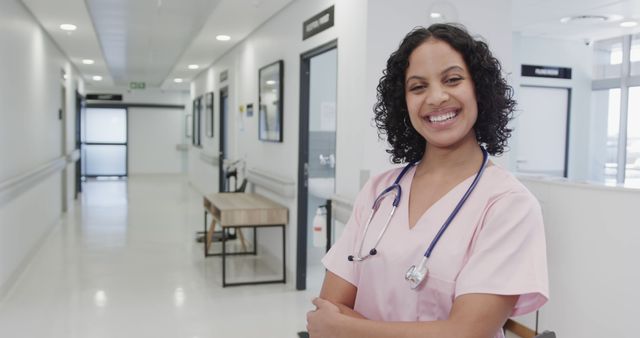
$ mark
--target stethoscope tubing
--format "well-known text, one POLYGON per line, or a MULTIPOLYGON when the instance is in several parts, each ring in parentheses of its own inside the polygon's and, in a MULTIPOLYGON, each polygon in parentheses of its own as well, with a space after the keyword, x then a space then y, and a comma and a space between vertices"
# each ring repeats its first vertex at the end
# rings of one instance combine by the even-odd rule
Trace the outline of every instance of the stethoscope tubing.
POLYGON ((468 198, 475 188, 479 181, 486 168, 489 159, 487 151, 483 148, 481 148, 483 153, 483 162, 481 166, 472 183, 467 190, 454 209, 445 222, 441 227, 433 240, 428 248, 425 252, 424 257, 430 258, 432 252, 435 246, 442 236, 450 224, 456 216, 468 198))
MULTIPOLYGON (((362 261, 377 253, 376 249, 388 227, 400 201, 402 193, 401 187, 399 183, 409 169, 418 163, 414 161, 405 166, 392 185, 383 190, 377 197, 373 204, 371 211, 364 228, 363 233, 363 237, 358 248, 357 255, 350 255, 348 258, 349 261, 362 261), (373 247, 368 254, 362 256, 362 250, 371 222, 379 207, 382 201, 391 192, 395 192, 394 200, 392 204, 392 209, 388 217, 382 230, 376 240, 373 247)), ((481 148, 483 155, 483 162, 472 183, 442 226, 430 244, 424 255, 424 260, 428 259, 436 245, 441 238, 448 227, 460 210, 478 183, 487 166, 489 157, 487 152, 482 146, 481 148)))

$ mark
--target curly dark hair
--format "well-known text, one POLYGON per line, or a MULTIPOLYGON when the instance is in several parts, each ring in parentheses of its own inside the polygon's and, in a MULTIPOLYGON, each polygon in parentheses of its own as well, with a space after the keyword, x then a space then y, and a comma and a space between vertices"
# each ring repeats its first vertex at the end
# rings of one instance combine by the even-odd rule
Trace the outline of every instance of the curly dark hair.
POLYGON ((513 99, 513 90, 502 76, 500 62, 493 56, 486 43, 471 36, 463 26, 454 24, 434 24, 427 28, 417 27, 407 34, 396 51, 392 53, 377 87, 377 102, 374 107, 375 116, 374 120, 378 130, 378 135, 381 139, 385 133, 391 148, 387 150, 393 163, 401 163, 421 160, 426 148, 426 141, 413 127, 410 122, 405 97, 405 74, 409 64, 409 56, 420 45, 430 39, 436 39, 445 42, 462 55, 473 81, 478 108, 478 117, 474 127, 478 142, 484 146, 491 155, 502 155, 512 130, 506 127, 511 119, 516 103, 513 99))

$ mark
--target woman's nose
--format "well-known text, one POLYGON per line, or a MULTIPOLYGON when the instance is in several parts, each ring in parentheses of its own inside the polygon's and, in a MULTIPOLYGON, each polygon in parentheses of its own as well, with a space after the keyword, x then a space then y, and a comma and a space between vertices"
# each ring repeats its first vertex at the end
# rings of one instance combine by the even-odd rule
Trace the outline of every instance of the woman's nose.
POLYGON ((432 86, 430 91, 427 93, 426 102, 428 105, 437 107, 449 100, 449 95, 445 88, 441 86, 432 86))

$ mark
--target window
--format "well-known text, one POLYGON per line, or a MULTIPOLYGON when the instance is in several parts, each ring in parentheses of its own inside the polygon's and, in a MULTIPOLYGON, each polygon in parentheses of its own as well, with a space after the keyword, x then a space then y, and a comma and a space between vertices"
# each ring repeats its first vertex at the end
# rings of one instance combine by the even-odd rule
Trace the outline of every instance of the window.
POLYGON ((592 123, 595 142, 592 146, 592 179, 613 184, 623 184, 627 186, 640 187, 640 35, 628 36, 597 42, 594 46, 594 74, 592 99, 593 119, 592 123))
POLYGON ((602 79, 619 78, 622 73, 623 39, 619 38, 596 42, 594 45, 594 68, 593 79, 602 79))
POLYGON ((627 128, 626 157, 625 184, 631 186, 640 188, 640 87, 629 87, 628 105, 627 128))
POLYGON ((630 59, 631 64, 630 66, 631 70, 630 71, 631 75, 640 75, 640 34, 638 34, 633 37, 631 44, 630 59))

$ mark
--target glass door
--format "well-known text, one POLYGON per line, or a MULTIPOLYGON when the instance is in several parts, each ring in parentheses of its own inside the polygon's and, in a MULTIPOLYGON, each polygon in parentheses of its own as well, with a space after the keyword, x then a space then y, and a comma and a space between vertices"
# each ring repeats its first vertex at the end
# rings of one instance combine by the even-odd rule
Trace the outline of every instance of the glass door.
POLYGON ((127 167, 127 110, 124 108, 87 108, 84 112, 82 120, 82 142, 81 146, 82 162, 82 175, 85 177, 103 177, 107 176, 116 177, 122 177, 127 176, 128 172, 127 167))

